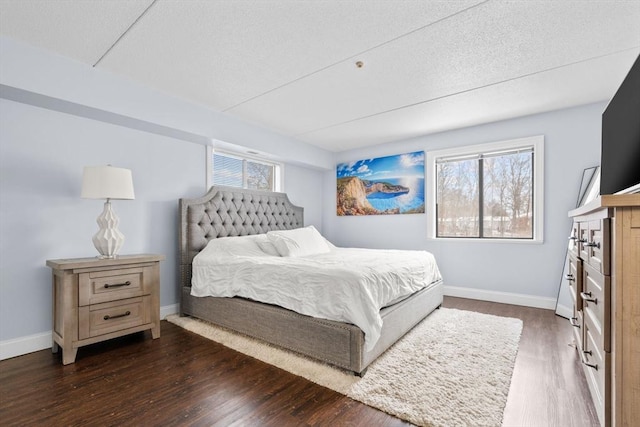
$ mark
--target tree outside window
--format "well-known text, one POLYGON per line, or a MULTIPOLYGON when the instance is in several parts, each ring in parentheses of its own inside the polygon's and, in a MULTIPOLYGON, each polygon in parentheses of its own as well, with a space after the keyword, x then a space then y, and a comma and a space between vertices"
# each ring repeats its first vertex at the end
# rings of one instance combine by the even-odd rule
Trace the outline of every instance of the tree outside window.
POLYGON ((247 188, 254 189, 272 191, 274 188, 274 184, 275 166, 263 163, 259 163, 251 161, 246 161, 246 170, 247 188))
POLYGON ((471 155, 436 159, 436 237, 490 238, 511 239, 533 239, 534 222, 533 213, 534 162, 533 147, 508 151, 479 153, 471 155))

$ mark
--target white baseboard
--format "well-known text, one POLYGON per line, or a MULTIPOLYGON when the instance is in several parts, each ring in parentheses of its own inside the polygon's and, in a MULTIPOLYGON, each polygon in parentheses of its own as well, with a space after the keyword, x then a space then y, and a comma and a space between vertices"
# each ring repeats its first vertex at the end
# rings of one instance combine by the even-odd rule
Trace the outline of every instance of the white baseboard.
POLYGON ((556 305, 556 299, 554 298, 532 296, 530 295, 502 292, 450 286, 443 286, 444 295, 448 296, 488 301, 516 305, 555 310, 556 305))
MULTIPOLYGON (((8 340, 0 341, 0 360, 4 360, 10 358, 19 356, 33 352, 47 349, 52 347, 52 331, 40 333, 8 340)), ((179 303, 166 306, 160 307, 160 318, 164 319, 169 315, 179 313, 179 303)))
POLYGON ((160 319, 163 320, 168 316, 170 315, 179 313, 180 308, 180 304, 173 304, 166 306, 160 307, 160 319))
POLYGON ((40 333, 8 340, 0 341, 0 360, 4 360, 10 358, 22 355, 52 347, 52 331, 40 333))

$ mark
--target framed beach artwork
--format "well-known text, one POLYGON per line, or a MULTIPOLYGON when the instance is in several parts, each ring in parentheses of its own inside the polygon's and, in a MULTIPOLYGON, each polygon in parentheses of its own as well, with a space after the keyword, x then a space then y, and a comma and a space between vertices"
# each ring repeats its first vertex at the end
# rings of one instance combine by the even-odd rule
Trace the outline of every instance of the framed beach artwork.
POLYGON ((424 181, 425 181, 424 152, 420 151, 405 154, 361 160, 337 164, 337 216, 346 216, 375 215, 388 214, 412 214, 425 212, 424 181))

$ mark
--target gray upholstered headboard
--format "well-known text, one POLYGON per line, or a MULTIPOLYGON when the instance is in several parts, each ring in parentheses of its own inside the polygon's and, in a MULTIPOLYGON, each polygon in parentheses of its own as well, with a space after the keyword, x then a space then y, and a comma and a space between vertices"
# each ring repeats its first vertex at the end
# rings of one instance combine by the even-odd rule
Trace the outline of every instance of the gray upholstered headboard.
POLYGON ((285 193, 268 192, 255 190, 248 190, 232 187, 213 186, 203 197, 195 199, 179 199, 180 221, 179 248, 180 256, 180 287, 191 286, 191 264, 195 255, 201 251, 212 238, 260 234, 273 230, 280 230, 304 227, 303 208, 292 204, 285 193))

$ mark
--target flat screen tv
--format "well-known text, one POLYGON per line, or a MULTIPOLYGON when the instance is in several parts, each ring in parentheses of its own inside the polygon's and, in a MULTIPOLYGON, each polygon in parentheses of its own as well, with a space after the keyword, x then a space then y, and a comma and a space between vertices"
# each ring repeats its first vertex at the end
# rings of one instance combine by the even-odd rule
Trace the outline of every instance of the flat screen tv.
POLYGON ((640 192, 640 56, 639 56, 614 96, 609 103, 602 115, 601 177, 600 182, 600 195, 613 194, 621 192, 640 192))

